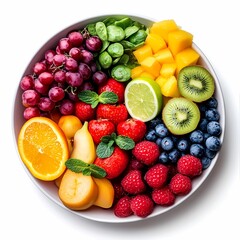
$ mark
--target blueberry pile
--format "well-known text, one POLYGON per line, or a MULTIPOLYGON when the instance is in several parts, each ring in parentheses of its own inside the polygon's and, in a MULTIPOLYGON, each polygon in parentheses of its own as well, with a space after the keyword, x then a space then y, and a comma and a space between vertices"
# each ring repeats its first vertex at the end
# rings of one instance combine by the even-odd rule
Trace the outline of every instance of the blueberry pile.
POLYGON ((147 132, 144 139, 155 142, 160 147, 161 151, 159 158, 159 162, 165 164, 176 163, 182 155, 190 154, 201 159, 203 168, 204 170, 210 166, 212 160, 220 149, 221 145, 220 136, 222 132, 221 126, 219 122, 220 118, 220 115, 217 109, 218 103, 216 97, 212 97, 206 101, 199 104, 198 105, 201 114, 201 118, 197 128, 193 131, 185 135, 173 135, 167 128, 163 122, 160 115, 148 122, 147 128, 147 132))

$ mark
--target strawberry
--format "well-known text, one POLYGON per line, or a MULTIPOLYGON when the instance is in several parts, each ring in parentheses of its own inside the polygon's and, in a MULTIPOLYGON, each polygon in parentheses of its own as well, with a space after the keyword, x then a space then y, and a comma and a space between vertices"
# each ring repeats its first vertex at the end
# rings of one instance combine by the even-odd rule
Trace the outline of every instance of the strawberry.
POLYGON ((140 217, 144 218, 151 214, 153 211, 154 207, 154 203, 152 199, 147 195, 143 194, 139 194, 141 195, 136 195, 136 196, 132 198, 130 207, 135 215, 140 217))
POLYGON ((106 178, 111 179, 113 179, 117 177, 124 171, 127 166, 129 161, 129 157, 127 152, 124 150, 123 150, 116 146, 111 156, 106 158, 99 158, 98 156, 94 162, 94 164, 98 165, 98 166, 103 168, 106 172, 107 173, 106 178))
POLYGON ((102 118, 107 119, 111 121, 117 126, 117 124, 121 122, 126 120, 128 117, 128 112, 124 104, 115 105, 109 104, 99 104, 97 107, 97 113, 96 111, 97 116, 97 120, 98 119, 102 118))
POLYGON ((178 160, 177 164, 177 168, 178 172, 189 177, 193 177, 198 176, 202 173, 202 164, 200 159, 196 157, 189 154, 183 156, 178 160))
POLYGON ((81 122, 87 121, 91 121, 90 120, 95 118, 96 109, 92 108, 91 105, 81 101, 77 102, 76 101, 75 108, 75 115, 79 118, 81 122))
POLYGON ((138 142, 143 139, 147 129, 146 125, 143 121, 131 118, 125 121, 121 122, 117 125, 117 133, 120 135, 127 136, 131 138, 136 142, 138 142))
POLYGON ((101 119, 95 120, 96 119, 89 121, 89 124, 88 129, 95 143, 95 144, 99 144, 101 142, 101 138, 104 136, 112 134, 115 130, 115 126, 112 122, 107 119, 101 119))
POLYGON ((130 194, 138 194, 143 192, 146 190, 146 186, 142 178, 142 172, 139 170, 130 170, 123 178, 121 182, 122 188, 123 186, 124 191, 130 194))
POLYGON ((176 198, 172 191, 170 190, 169 186, 165 186, 165 187, 158 189, 154 189, 152 192, 152 198, 154 202, 158 205, 165 206, 169 206, 175 203, 175 198, 176 198))
POLYGON ((160 151, 158 145, 154 142, 153 142, 145 140, 136 144, 133 150, 132 149, 132 154, 134 155, 136 159, 142 162, 146 165, 150 165, 154 164, 157 160, 160 154, 160 151))
POLYGON ((114 214, 118 217, 122 217, 120 218, 127 217, 133 215, 133 212, 130 206, 131 200, 132 199, 128 196, 123 196, 125 197, 120 198, 114 207, 114 214))
POLYGON ((191 179, 187 176, 183 175, 179 173, 176 174, 176 175, 171 178, 169 185, 170 189, 174 194, 179 195, 184 195, 188 194, 191 190, 192 188, 192 184, 191 179))
POLYGON ((160 163, 156 164, 150 168, 148 170, 145 174, 144 178, 148 185, 152 188, 159 188, 163 186, 166 182, 168 178, 168 171, 169 171, 168 167, 160 163))
POLYGON ((99 86, 98 90, 98 94, 100 94, 105 91, 110 91, 116 93, 118 97, 118 103, 123 103, 124 101, 124 95, 125 85, 123 83, 119 82, 116 80, 112 78, 109 78, 105 84, 99 86))

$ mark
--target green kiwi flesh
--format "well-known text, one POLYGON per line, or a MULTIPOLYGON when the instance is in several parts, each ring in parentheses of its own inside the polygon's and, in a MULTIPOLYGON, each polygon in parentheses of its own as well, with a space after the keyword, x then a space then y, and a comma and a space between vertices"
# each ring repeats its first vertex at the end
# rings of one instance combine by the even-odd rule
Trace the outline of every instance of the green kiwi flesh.
POLYGON ((181 135, 186 134, 194 130, 197 126, 199 122, 200 118, 200 112, 198 107, 197 104, 190 100, 182 97, 178 97, 180 98, 173 98, 168 101, 164 107, 162 113, 162 118, 164 123, 170 132, 176 135, 181 135))
POLYGON ((181 96, 182 96, 191 100, 195 102, 200 102, 204 101, 208 99, 213 95, 215 88, 214 79, 210 72, 205 68, 201 66, 195 65, 193 66, 188 66, 181 69, 178 76, 178 86, 181 96))

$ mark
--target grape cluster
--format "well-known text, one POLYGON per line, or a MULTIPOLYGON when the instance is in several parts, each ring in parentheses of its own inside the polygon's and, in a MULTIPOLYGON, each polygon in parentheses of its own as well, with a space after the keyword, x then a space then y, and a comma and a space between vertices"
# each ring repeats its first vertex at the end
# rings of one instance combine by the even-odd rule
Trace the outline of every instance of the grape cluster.
POLYGON ((84 90, 94 90, 95 86, 102 84, 107 81, 107 74, 97 68, 97 65, 94 59, 94 55, 102 49, 102 40, 97 36, 91 36, 80 31, 72 31, 67 36, 62 38, 59 40, 55 49, 50 49, 46 51, 41 61, 35 63, 31 74, 23 76, 20 82, 20 86, 23 91, 22 96, 22 103, 25 108, 23 115, 26 120, 36 116, 48 115, 52 111, 57 109, 61 115, 68 115, 73 113, 74 111, 75 102, 78 101, 78 92, 84 90))
POLYGON ((145 136, 147 140, 156 142, 160 149, 161 149, 161 153, 159 157, 159 162, 165 164, 175 164, 182 155, 190 154, 201 159, 202 165, 204 169, 208 168, 211 163, 212 159, 215 157, 221 146, 221 142, 220 138, 222 130, 219 120, 220 120, 220 115, 217 109, 218 103, 216 97, 211 97, 208 101, 203 102, 198 105, 201 113, 201 118, 199 123, 196 129, 188 134, 184 135, 173 135, 167 128, 163 122, 160 115, 148 123, 148 130, 145 136))

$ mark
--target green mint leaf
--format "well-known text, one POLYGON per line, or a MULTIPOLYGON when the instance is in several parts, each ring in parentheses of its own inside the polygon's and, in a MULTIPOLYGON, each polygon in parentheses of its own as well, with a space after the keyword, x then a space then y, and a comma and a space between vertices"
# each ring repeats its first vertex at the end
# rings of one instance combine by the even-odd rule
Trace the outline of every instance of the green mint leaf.
POLYGON ((113 93, 115 92, 108 91, 104 91, 106 92, 102 92, 99 96, 99 102, 103 103, 104 104, 112 104, 117 102, 118 101, 118 97, 117 94, 113 93))
POLYGON ((107 175, 105 170, 102 168, 94 164, 91 164, 91 176, 95 177, 96 178, 103 178, 107 175))
POLYGON ((86 91, 82 91, 78 94, 78 98, 82 101, 88 104, 90 104, 96 107, 99 101, 99 97, 97 93, 93 91, 89 90, 84 90, 86 91))
POLYGON ((118 135, 115 141, 116 143, 121 149, 126 150, 130 150, 134 148, 135 144, 135 142, 130 138, 126 136, 118 135))
POLYGON ((114 150, 114 146, 110 146, 109 148, 108 144, 107 144, 103 142, 102 142, 97 146, 96 153, 99 158, 106 158, 111 156, 114 150))
POLYGON ((101 139, 101 142, 108 144, 111 140, 113 140, 112 136, 110 135, 105 135, 107 136, 103 136, 101 139))
POLYGON ((82 169, 88 168, 88 165, 90 164, 85 163, 85 162, 78 159, 76 159, 70 158, 72 159, 68 159, 65 163, 66 167, 72 171, 78 173, 82 172, 84 170, 82 169))

